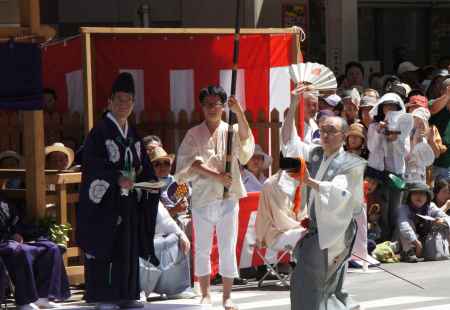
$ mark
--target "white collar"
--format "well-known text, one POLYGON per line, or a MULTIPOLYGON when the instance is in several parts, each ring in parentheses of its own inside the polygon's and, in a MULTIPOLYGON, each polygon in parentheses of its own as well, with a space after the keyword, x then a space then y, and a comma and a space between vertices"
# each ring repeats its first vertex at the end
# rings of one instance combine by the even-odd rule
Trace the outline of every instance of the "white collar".
POLYGON ((112 113, 110 112, 108 112, 106 116, 114 123, 124 139, 126 139, 128 134, 128 121, 126 121, 125 125, 125 129, 123 130, 121 126, 118 123, 116 119, 112 113))

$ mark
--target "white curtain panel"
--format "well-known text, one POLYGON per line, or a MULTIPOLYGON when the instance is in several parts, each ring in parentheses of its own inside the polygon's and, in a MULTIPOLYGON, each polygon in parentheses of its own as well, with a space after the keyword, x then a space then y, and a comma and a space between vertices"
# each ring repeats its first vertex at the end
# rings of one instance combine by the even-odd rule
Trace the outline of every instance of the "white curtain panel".
POLYGON ((176 118, 178 118, 179 112, 183 110, 187 112, 189 118, 191 116, 195 106, 194 79, 194 70, 170 70, 170 105, 171 111, 175 113, 176 118))
POLYGON ((65 74, 65 76, 67 91, 68 109, 72 112, 79 112, 81 115, 84 111, 84 92, 83 83, 82 70, 76 70, 65 74))
POLYGON ((144 111, 145 102, 144 91, 144 70, 140 69, 121 69, 119 73, 126 72, 130 73, 133 77, 135 85, 135 102, 134 111, 137 123, 139 119, 138 115, 144 111))

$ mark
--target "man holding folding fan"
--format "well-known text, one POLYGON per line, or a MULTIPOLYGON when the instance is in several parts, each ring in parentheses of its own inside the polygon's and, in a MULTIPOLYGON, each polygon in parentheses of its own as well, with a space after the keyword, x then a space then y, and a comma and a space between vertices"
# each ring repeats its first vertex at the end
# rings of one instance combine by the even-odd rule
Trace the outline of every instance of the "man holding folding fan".
POLYGON ((343 145, 348 125, 343 118, 331 116, 326 118, 320 125, 320 145, 310 145, 303 142, 297 134, 295 123, 295 115, 298 103, 298 94, 305 90, 301 82, 293 93, 290 109, 282 128, 282 152, 285 157, 298 158, 304 158, 307 163, 307 169, 300 181, 300 186, 307 186, 307 213, 309 218, 308 233, 297 243, 294 252, 297 263, 291 279, 291 310, 319 310, 323 309, 334 310, 352 309, 348 294, 342 291, 347 262, 350 255, 356 232, 355 215, 360 211, 363 204, 363 177, 366 161, 343 150, 343 145))

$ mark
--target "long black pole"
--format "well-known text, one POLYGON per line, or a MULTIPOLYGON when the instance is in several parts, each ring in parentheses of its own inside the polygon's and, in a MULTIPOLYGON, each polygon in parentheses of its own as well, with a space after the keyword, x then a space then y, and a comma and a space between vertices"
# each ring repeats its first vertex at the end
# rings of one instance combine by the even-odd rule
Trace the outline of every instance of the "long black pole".
MULTIPOLYGON (((389 274, 414 286, 423 290, 425 290, 423 287, 415 283, 388 270, 379 266, 375 265, 373 266, 389 274)), ((365 262, 370 264, 370 262, 363 258, 359 256, 354 253, 352 253, 352 255, 361 260, 365 262)))
MULTIPOLYGON (((240 31, 240 0, 236 0, 236 5, 235 28, 234 39, 233 62, 231 85, 230 96, 235 96, 236 94, 237 71, 238 69, 239 47, 240 31)), ((226 174, 231 172, 231 165, 232 157, 231 159, 233 140, 233 125, 236 121, 236 117, 234 113, 229 109, 228 125, 229 124, 227 136, 226 155, 226 159, 225 170, 226 174)), ((228 194, 228 188, 224 186, 224 198, 226 198, 228 194)))

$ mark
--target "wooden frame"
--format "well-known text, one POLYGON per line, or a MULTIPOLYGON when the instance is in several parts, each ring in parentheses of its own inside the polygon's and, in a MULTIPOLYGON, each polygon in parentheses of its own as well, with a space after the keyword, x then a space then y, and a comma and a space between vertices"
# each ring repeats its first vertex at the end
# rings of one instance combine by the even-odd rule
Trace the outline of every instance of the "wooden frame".
MULTIPOLYGON (((175 34, 184 35, 196 35, 200 34, 209 35, 234 34, 234 28, 141 28, 107 27, 80 27, 83 43, 83 68, 85 103, 84 123, 85 135, 87 135, 94 124, 94 105, 95 91, 93 87, 93 79, 96 77, 93 71, 95 58, 94 60, 93 56, 95 49, 92 40, 95 35, 115 35, 119 36, 158 35, 171 35, 175 34)), ((245 28, 241 29, 241 35, 252 34, 295 34, 295 39, 293 42, 293 55, 296 63, 299 59, 300 51, 300 36, 301 30, 297 27, 291 27, 289 28, 245 28)))

